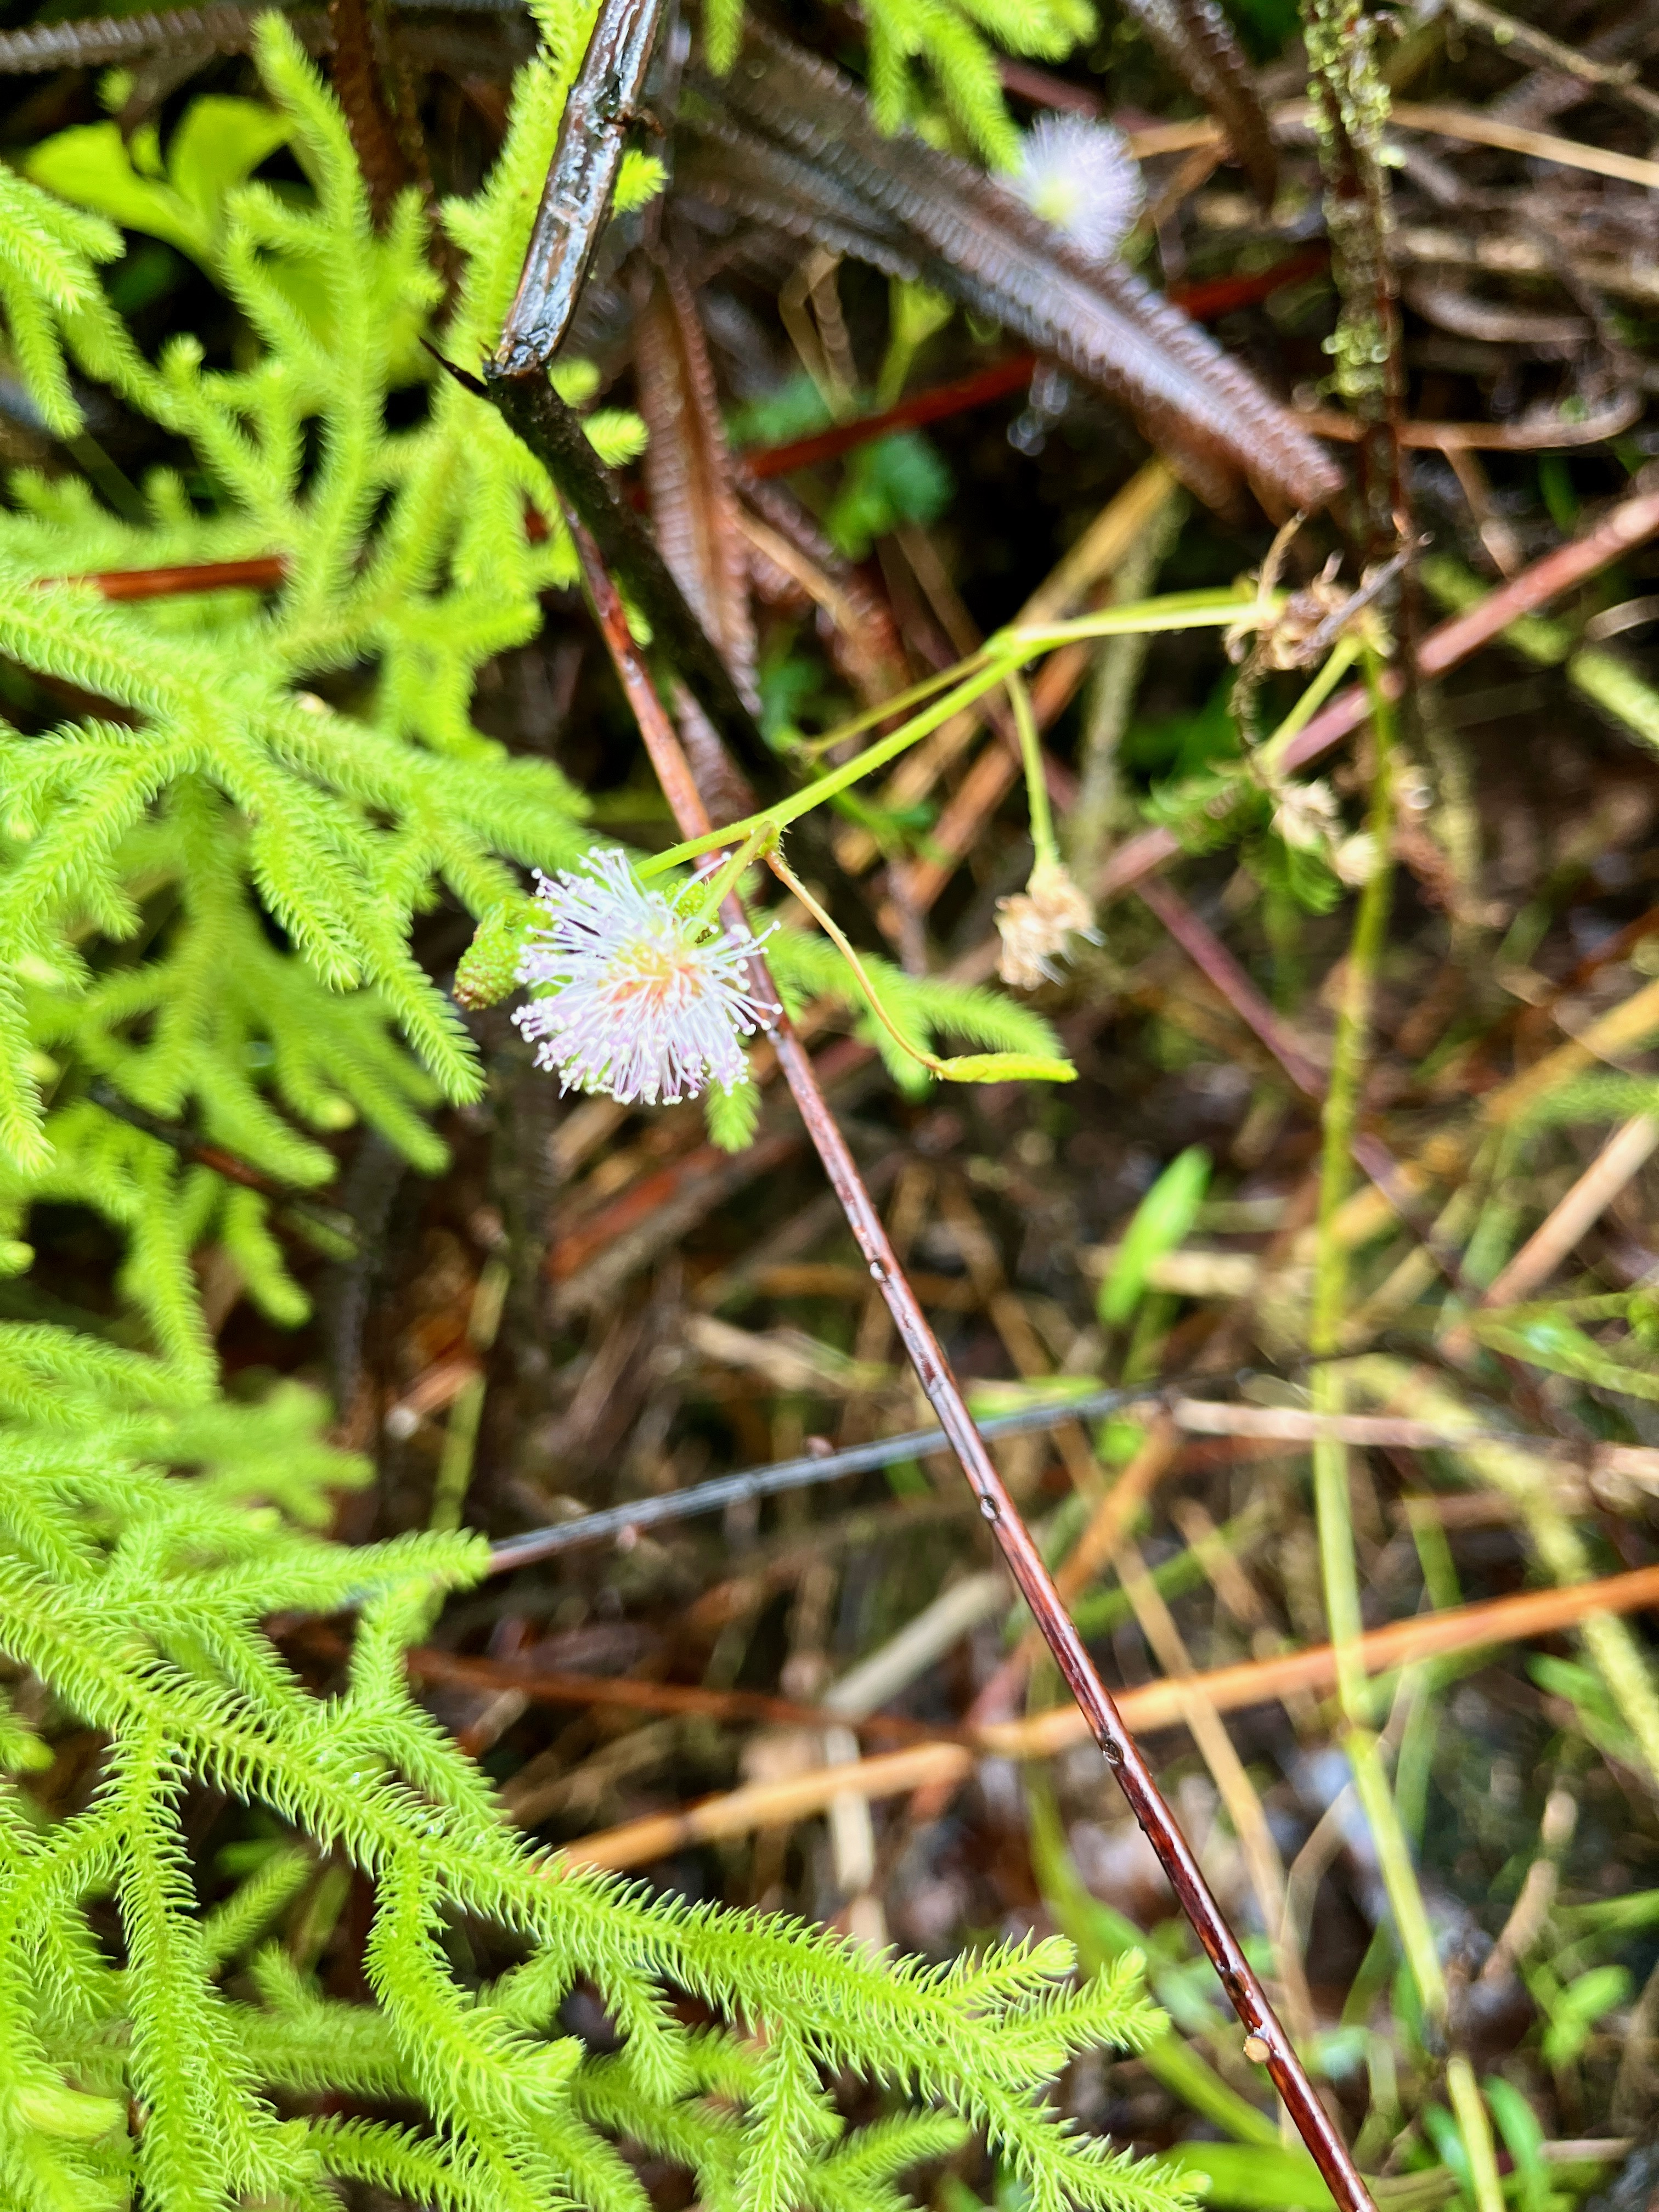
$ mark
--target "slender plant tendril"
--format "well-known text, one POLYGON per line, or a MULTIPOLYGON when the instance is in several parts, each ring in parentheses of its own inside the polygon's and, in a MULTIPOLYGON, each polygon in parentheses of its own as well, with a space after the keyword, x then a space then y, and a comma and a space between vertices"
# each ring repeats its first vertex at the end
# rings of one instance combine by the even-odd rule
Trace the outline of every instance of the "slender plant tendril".
POLYGON ((1059 865, 1060 858, 1054 834, 1051 804, 1042 766, 1040 734, 1029 690, 1021 675, 1012 672, 1005 682, 1014 714, 1027 790, 1028 814, 1036 862, 1059 865))
POLYGON ((1073 1080, 1074 1072, 1066 1061, 1005 1052, 941 1058, 911 1042, 890 1013, 865 963, 833 918, 789 867, 777 850, 766 853, 767 865, 825 931, 852 969, 864 992, 871 1011, 902 1053, 941 1079, 968 1082, 1024 1079, 1073 1080))

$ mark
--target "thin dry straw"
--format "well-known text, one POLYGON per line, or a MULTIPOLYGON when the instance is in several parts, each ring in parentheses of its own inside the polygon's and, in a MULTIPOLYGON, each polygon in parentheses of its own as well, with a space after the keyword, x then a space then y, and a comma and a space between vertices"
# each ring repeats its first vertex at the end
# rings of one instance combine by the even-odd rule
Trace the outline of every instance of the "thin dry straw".
MULTIPOLYGON (((489 1572, 505 1572, 559 1553, 657 1525, 880 1468, 909 1458, 951 1453, 954 1447, 943 1428, 931 1426, 820 1455, 808 1455, 704 1482, 684 1491, 664 1493, 526 1532, 496 1547, 490 1555, 489 1572)), ((1150 1405, 1187 1385, 1174 1382, 1104 1390, 978 1421, 979 1434, 987 1439, 1041 1431, 1072 1420, 1100 1418, 1133 1405, 1150 1405)), ((1207 1382, 1234 1379, 1206 1376, 1207 1382)))

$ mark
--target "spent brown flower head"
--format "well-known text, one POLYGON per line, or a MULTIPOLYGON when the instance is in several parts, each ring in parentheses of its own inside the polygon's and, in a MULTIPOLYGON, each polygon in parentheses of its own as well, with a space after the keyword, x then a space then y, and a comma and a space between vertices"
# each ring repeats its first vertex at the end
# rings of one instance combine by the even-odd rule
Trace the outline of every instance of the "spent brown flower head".
POLYGON ((1039 860, 1033 869, 1024 892, 998 901, 995 922, 1003 941, 999 971, 1003 981, 1017 988, 1033 989, 1045 981, 1058 981, 1059 970, 1054 963, 1066 952, 1067 935, 1074 933, 1092 936, 1093 911, 1090 902, 1060 860, 1039 860))

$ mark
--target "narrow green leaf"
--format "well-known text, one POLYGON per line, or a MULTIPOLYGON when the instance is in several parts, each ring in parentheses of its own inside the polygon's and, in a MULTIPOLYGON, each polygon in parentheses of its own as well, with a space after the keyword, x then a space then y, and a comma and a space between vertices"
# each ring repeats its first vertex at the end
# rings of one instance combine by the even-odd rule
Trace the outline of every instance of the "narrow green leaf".
POLYGON ((1180 1245, 1194 1226, 1208 1183, 1211 1169, 1210 1155, 1196 1146, 1180 1153, 1157 1179, 1135 1212, 1098 1295, 1097 1309, 1101 1321, 1107 1326, 1121 1327, 1129 1320, 1141 1299, 1149 1270, 1156 1260, 1180 1245))
POLYGON ((1205 2175, 1209 2184, 1203 2195, 1207 2203, 1239 2209, 1237 2212, 1278 2212, 1280 2208, 1303 2207, 1312 2212, 1334 2207, 1334 2200, 1307 2153, 1275 2142, 1271 2143, 1181 2143, 1150 2160, 1160 2171, 1185 2177, 1205 2175))
POLYGON ((998 1052, 952 1057, 943 1061, 939 1072, 947 1079, 958 1082, 987 1084, 1023 1080, 1070 1082, 1076 1079, 1077 1070, 1070 1062, 1046 1056, 1011 1052, 998 1052))

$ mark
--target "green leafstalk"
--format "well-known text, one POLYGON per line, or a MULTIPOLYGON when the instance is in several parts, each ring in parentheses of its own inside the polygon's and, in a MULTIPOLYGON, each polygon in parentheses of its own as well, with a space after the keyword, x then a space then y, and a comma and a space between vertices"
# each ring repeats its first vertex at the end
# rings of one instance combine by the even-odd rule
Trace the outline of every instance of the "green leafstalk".
MULTIPOLYGON (((647 879, 751 834, 769 822, 778 831, 888 764, 991 690, 1016 679, 1026 664, 1066 645, 1115 635, 1234 627, 1275 618, 1279 602, 1209 592, 1177 594, 1105 610, 1071 622, 1000 632, 950 674, 959 678, 893 731, 813 781, 748 818, 676 844, 641 864, 639 873, 647 879)), ((814 744, 820 753, 892 714, 896 701, 853 719, 814 744)))
POLYGON ((1014 714, 1027 793, 1029 819, 1036 864, 1060 865, 1060 855, 1055 839, 1050 801, 1044 772, 1040 734, 1028 689, 1021 675, 1010 674, 1006 685, 1014 714))
POLYGON ((840 749, 851 738, 922 705, 957 684, 985 663, 990 648, 983 644, 969 654, 836 725, 828 732, 812 738, 797 738, 793 748, 802 757, 816 758, 840 749))
POLYGON ((1363 651, 1363 639, 1352 632, 1341 638, 1281 722, 1250 756, 1252 767, 1266 780, 1279 775, 1283 756, 1291 743, 1333 692, 1363 651))
POLYGON ((973 1084, 1019 1080, 1073 1081, 1077 1073, 1069 1062, 1043 1055, 1004 1051, 941 1058, 916 1045, 896 1023, 884 1004, 866 965, 833 918, 774 848, 766 854, 768 866, 823 930, 852 969, 866 997, 871 1012, 904 1055, 941 1079, 973 1084))
POLYGON ((686 912, 687 926, 697 932, 712 925, 726 897, 734 891, 748 870, 775 845, 779 833, 775 824, 764 821, 745 838, 709 878, 693 884, 688 889, 702 892, 686 912))
POLYGON ((1012 627, 987 640, 987 652, 1012 651, 1018 663, 1069 644, 1140 632, 1176 632, 1211 627, 1270 627, 1282 611, 1285 595, 1278 591, 1263 595, 1240 588, 1223 594, 1207 589, 1167 594, 1137 603, 1111 605, 1079 617, 1045 623, 1012 627))

